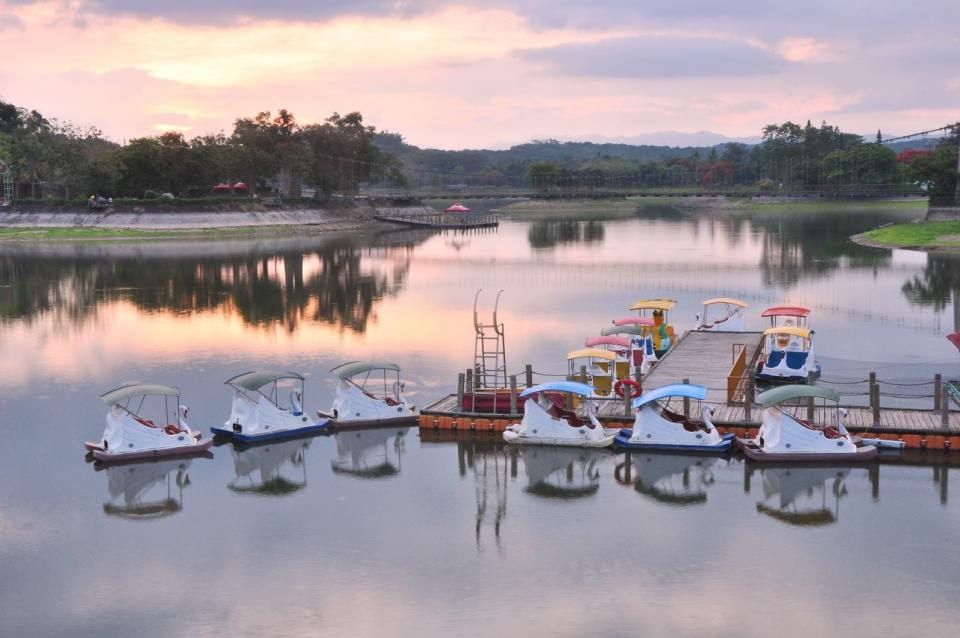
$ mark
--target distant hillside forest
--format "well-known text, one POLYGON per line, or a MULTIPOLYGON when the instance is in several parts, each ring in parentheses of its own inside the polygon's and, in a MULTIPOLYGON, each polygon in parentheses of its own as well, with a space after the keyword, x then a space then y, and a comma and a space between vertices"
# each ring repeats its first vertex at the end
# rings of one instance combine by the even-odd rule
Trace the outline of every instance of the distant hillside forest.
POLYGON ((401 134, 385 132, 377 133, 374 144, 402 160, 408 180, 450 184, 511 185, 522 183, 547 190, 572 186, 601 188, 613 184, 658 187, 692 186, 711 189, 723 186, 757 186, 765 190, 800 190, 821 186, 922 184, 942 194, 952 188, 953 181, 933 174, 925 158, 937 155, 936 165, 942 168, 956 152, 956 138, 923 138, 886 144, 867 143, 860 135, 845 133, 825 122, 816 128, 809 121, 803 126, 790 122, 763 127, 761 143, 753 145, 733 142, 707 147, 678 147, 539 140, 502 150, 469 150, 453 151, 419 148, 405 143, 401 134), (911 166, 917 159, 924 159, 918 166, 911 166))
POLYGON ((764 126, 760 144, 725 143, 710 147, 677 147, 540 140, 506 149, 449 151, 419 148, 405 143, 401 134, 380 132, 364 122, 362 113, 334 114, 322 122, 302 124, 286 109, 235 119, 232 132, 188 138, 178 131, 137 138, 121 145, 106 139, 98 129, 76 127, 0 100, 0 160, 9 167, 16 199, 80 199, 95 195, 130 198, 152 198, 168 192, 176 197, 203 197, 226 191, 233 195, 272 191, 299 198, 303 187, 317 194, 374 192, 378 187, 393 194, 420 187, 507 186, 541 190, 606 188, 612 185, 639 187, 753 188, 764 191, 809 189, 825 185, 924 185, 934 197, 954 196, 959 126, 950 137, 889 145, 873 143, 823 122, 818 126, 787 123, 764 126))

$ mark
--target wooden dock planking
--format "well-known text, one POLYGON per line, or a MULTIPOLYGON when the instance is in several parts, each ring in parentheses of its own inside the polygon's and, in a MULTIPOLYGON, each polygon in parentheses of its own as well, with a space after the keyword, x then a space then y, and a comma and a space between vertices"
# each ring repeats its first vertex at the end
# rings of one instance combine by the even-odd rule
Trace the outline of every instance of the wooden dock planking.
POLYGON ((762 332, 720 332, 690 331, 685 334, 653 367, 643 380, 643 387, 651 389, 674 383, 679 383, 688 378, 690 383, 708 387, 708 397, 725 400, 728 375, 733 364, 734 346, 739 343, 746 348, 748 363, 761 345, 763 336, 762 332))

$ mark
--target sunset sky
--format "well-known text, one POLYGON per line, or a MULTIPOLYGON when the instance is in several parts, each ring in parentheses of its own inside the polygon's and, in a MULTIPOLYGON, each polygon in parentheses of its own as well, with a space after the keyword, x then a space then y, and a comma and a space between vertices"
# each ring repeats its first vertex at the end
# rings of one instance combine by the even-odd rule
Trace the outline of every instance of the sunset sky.
POLYGON ((403 134, 409 143, 443 148, 502 147, 536 138, 610 140, 659 131, 713 131, 731 136, 756 136, 766 122, 825 120, 857 133, 901 134, 960 120, 960 3, 955 0, 886 1, 674 0, 670 2, 545 0, 436 2, 430 1, 193 0, 0 0, 0 36, 6 60, 0 66, 0 98, 82 126, 95 125, 115 141, 177 129, 189 136, 230 129, 234 118, 263 110, 290 109, 301 122, 318 121, 335 112, 361 111, 369 124, 403 134))

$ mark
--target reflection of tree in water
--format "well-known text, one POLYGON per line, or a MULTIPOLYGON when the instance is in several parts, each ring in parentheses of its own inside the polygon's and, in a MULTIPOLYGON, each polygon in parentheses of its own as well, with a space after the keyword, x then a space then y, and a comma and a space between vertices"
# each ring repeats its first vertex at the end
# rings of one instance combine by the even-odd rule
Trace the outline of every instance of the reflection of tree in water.
POLYGON ((602 221, 550 220, 540 220, 532 223, 528 231, 528 240, 532 248, 538 249, 549 248, 564 244, 602 242, 604 238, 604 226, 602 221))
POLYGON ((798 211, 752 216, 751 221, 754 228, 763 232, 762 251, 760 264, 765 285, 792 285, 804 278, 825 276, 845 263, 851 267, 878 267, 887 265, 892 257, 890 252, 865 247, 850 241, 850 236, 900 218, 890 214, 888 220, 884 215, 873 212, 841 211, 834 213, 822 213, 798 211))
POLYGON ((397 293, 404 285, 414 247, 421 238, 382 240, 364 246, 349 240, 330 241, 308 251, 233 256, 209 259, 163 258, 100 258, 0 257, 0 316, 7 318, 29 318, 50 311, 73 324, 94 314, 99 303, 128 299, 142 310, 192 313, 224 308, 234 309, 246 323, 257 325, 279 324, 293 332, 304 318, 363 332, 378 300, 397 293))
POLYGON ((948 303, 952 303, 954 314, 954 331, 960 331, 960 282, 960 257, 927 254, 927 263, 921 276, 915 276, 903 284, 902 289, 903 294, 911 304, 922 306, 929 306, 936 310, 943 310, 948 303))

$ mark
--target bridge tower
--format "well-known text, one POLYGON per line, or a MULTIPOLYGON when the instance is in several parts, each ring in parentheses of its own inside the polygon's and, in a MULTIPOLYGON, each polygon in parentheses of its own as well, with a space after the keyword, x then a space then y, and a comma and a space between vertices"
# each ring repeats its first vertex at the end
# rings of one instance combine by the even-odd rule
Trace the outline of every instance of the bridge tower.
POLYGON ((12 173, 9 167, 3 160, 0 160, 0 206, 9 206, 13 199, 13 190, 12 173))

